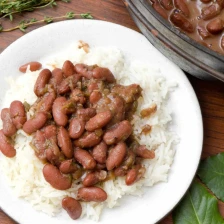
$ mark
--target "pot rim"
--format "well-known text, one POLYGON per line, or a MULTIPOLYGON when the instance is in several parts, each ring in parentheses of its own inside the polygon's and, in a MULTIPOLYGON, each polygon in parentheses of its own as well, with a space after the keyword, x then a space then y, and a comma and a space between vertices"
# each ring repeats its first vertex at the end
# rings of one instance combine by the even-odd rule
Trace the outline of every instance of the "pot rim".
POLYGON ((147 4, 147 0, 142 0, 138 1, 141 2, 144 7, 162 24, 168 29, 174 33, 179 37, 195 47, 215 57, 224 62, 224 54, 222 54, 218 52, 212 50, 207 47, 204 46, 188 36, 184 32, 173 25, 172 25, 158 13, 154 10, 152 6, 149 2, 147 4))

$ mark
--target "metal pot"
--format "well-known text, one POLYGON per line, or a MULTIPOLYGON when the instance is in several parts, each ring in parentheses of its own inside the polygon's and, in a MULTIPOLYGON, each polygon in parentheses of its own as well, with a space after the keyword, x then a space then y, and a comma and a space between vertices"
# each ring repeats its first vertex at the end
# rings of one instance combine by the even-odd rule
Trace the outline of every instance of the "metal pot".
POLYGON ((224 55, 219 54, 200 44, 193 40, 170 24, 170 23, 158 14, 152 7, 147 0, 123 0, 130 14, 141 31, 152 44, 168 58, 176 64, 182 69, 188 73, 197 77, 201 79, 214 80, 214 77, 224 81, 224 55))

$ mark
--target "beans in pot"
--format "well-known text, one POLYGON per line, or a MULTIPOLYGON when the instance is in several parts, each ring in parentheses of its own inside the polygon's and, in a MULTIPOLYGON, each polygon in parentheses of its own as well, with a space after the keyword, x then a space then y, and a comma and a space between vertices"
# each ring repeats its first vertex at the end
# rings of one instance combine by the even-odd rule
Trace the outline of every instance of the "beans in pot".
POLYGON ((152 0, 146 0, 160 15, 177 28, 196 41, 200 44, 209 48, 221 54, 224 54, 224 48, 222 43, 223 35, 223 30, 224 6, 222 0, 213 1, 209 0, 198 0, 194 1, 178 0, 158 0, 160 1, 152 0))

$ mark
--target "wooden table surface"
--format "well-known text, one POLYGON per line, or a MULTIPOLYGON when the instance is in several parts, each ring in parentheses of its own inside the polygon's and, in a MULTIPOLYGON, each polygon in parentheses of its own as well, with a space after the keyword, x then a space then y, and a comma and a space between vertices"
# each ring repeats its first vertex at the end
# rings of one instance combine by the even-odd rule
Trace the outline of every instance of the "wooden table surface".
MULTIPOLYGON (((204 132, 204 140, 202 158, 204 158, 218 153, 224 150, 224 83, 217 81, 212 82, 208 81, 203 81, 188 75, 188 77, 196 93, 199 100, 203 116, 204 132)), ((0 21, 2 25, 6 28, 12 27, 18 24, 21 20, 33 18, 41 19, 45 16, 57 16, 64 15, 66 12, 73 11, 77 13, 91 12, 95 19, 110 21, 130 28, 134 30, 139 31, 135 24, 129 15, 122 1, 123 0, 71 0, 70 4, 57 1, 58 6, 57 7, 38 10, 33 12, 29 12, 15 17, 13 22, 9 22, 5 19, 0 21)), ((15 40, 24 35, 24 33, 19 30, 11 32, 6 32, 0 33, 0 53, 15 40)), ((0 224, 13 224, 17 223, 12 220, 0 209, 0 224)), ((159 224, 172 224, 172 217, 169 213, 164 219, 159 222, 159 224)), ((28 32, 45 24, 41 24, 41 25, 29 27, 26 32, 28 32)), ((224 207, 220 202, 220 211, 224 216, 224 207)))

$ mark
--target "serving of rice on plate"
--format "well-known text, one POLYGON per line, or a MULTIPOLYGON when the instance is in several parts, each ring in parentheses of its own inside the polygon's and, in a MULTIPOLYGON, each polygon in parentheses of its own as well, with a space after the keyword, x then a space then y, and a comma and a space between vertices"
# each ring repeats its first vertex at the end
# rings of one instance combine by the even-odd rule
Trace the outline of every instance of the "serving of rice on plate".
MULTIPOLYGON (((125 56, 122 51, 114 47, 92 47, 88 50, 81 48, 78 41, 70 47, 46 62, 48 68, 51 70, 55 67, 61 68, 64 61, 69 60, 74 63, 84 63, 90 65, 96 64, 100 66, 109 68, 115 77, 118 83, 124 85, 135 83, 140 85, 142 89, 142 97, 139 98, 137 110, 133 117, 132 123, 133 127, 133 131, 140 144, 146 145, 148 149, 155 151, 155 158, 150 160, 145 159, 143 163, 146 169, 144 176, 141 180, 128 187, 123 177, 119 177, 115 179, 104 182, 101 186, 107 193, 108 197, 106 201, 101 203, 93 202, 81 202, 83 212, 81 217, 86 217, 95 221, 99 221, 102 212, 104 208, 112 208, 119 205, 120 199, 129 195, 140 196, 144 197, 144 187, 151 187, 159 182, 165 182, 168 180, 169 172, 175 156, 175 150, 178 139, 177 134, 169 130, 169 126, 172 122, 172 111, 168 104, 169 97, 176 88, 175 82, 168 82, 161 76, 160 71, 155 69, 148 65, 137 61, 129 61, 125 56), (141 118, 140 113, 143 109, 151 107, 156 104, 156 111, 149 117, 141 118), (142 129, 147 123, 151 128, 150 133, 146 134, 142 133, 142 129)), ((7 183, 12 189, 16 196, 29 202, 36 210, 44 212, 51 216, 55 216, 62 210, 61 201, 66 196, 70 196, 76 198, 77 189, 83 185, 75 180, 70 189, 63 191, 54 189, 50 184, 46 182, 43 176, 42 171, 44 165, 35 155, 35 153, 30 144, 32 137, 27 135, 24 131, 18 130, 15 142, 15 148, 17 153, 14 158, 7 158, 1 155, 0 158, 0 165, 1 173, 7 178, 7 183)), ((39 71, 32 72, 28 69, 26 73, 21 75, 15 79, 8 77, 7 82, 11 85, 6 93, 2 103, 1 108, 8 107, 13 100, 18 100, 32 104, 36 101, 37 97, 32 90, 39 73, 39 71)))

